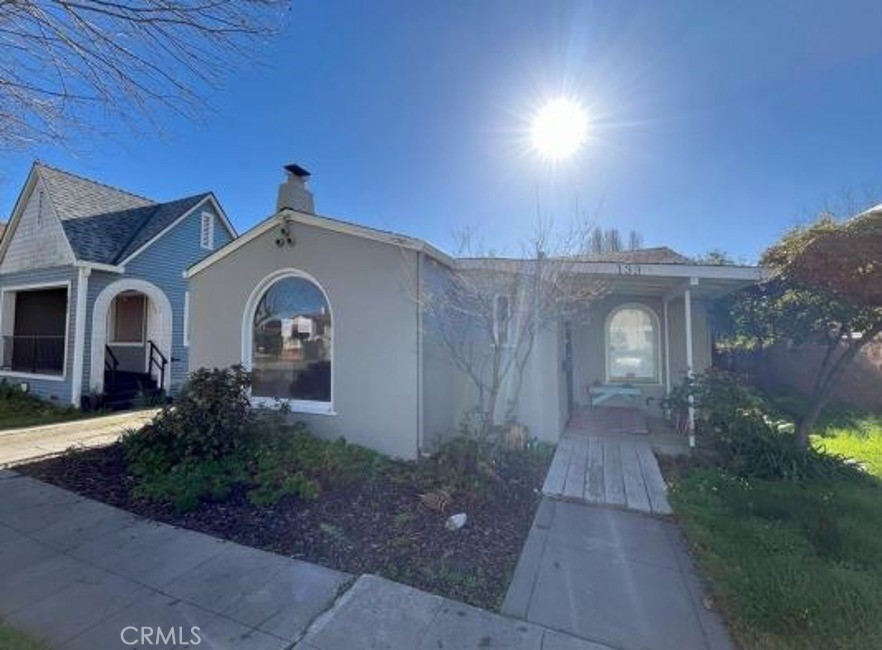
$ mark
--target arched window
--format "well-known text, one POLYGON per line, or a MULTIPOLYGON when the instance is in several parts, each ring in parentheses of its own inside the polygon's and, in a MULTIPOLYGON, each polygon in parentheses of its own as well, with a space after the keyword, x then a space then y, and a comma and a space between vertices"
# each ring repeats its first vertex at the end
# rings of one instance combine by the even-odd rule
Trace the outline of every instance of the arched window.
POLYGON ((252 396, 260 398, 276 398, 329 407, 331 402, 332 327, 330 306, 324 293, 316 283, 304 277, 292 275, 286 275, 274 281, 260 295, 253 312, 251 334, 251 368, 253 375, 252 396))
POLYGON ((608 319, 606 336, 607 380, 611 382, 637 382, 650 383, 659 381, 658 346, 659 335, 656 317, 648 308, 638 305, 623 305, 613 311, 608 319))

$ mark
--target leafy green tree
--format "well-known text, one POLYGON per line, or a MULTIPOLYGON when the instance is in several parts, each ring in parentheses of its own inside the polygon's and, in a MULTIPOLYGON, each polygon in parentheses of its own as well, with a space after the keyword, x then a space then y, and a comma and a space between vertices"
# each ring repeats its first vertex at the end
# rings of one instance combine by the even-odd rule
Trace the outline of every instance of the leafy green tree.
POLYGON ((809 408, 797 421, 796 438, 803 446, 808 446, 808 437, 846 369, 862 349, 882 332, 882 212, 869 211, 845 222, 837 222, 826 215, 812 225, 793 229, 764 253, 760 262, 771 271, 768 280, 731 296, 718 307, 718 315, 723 313, 723 339, 738 347, 759 348, 782 342, 795 344, 814 343, 823 346, 825 351, 814 381, 809 408))

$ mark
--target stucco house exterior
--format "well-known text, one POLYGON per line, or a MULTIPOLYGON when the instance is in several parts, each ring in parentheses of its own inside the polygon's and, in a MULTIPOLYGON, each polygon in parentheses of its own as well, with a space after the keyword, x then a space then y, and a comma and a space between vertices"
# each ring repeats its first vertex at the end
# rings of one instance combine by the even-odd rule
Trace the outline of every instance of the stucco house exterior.
POLYGON ((0 241, 0 380, 17 384, 39 397, 79 407, 85 395, 126 393, 152 386, 173 393, 188 373, 187 294, 184 270, 234 239, 236 233, 213 194, 205 193, 166 202, 158 202, 36 162, 31 168, 0 241))
MULTIPOLYGON (((420 239, 317 215, 307 183, 308 171, 289 164, 286 181, 280 186, 276 212, 247 232, 198 261, 186 271, 191 338, 188 358, 190 369, 240 364, 254 371, 253 399, 270 403, 283 400, 320 435, 339 436, 395 456, 412 458, 432 448, 437 439, 453 432, 474 404, 473 390, 464 374, 451 363, 423 309, 422 293, 449 274, 468 269, 480 274, 493 260, 455 259, 420 239)), ((556 442, 575 409, 625 400, 647 410, 657 409, 661 397, 690 371, 697 372, 710 366, 712 343, 707 310, 712 299, 761 279, 757 267, 699 265, 665 247, 579 258, 568 265, 569 273, 603 281, 606 291, 579 320, 557 319, 541 329, 525 373, 515 416, 538 438, 556 442)))

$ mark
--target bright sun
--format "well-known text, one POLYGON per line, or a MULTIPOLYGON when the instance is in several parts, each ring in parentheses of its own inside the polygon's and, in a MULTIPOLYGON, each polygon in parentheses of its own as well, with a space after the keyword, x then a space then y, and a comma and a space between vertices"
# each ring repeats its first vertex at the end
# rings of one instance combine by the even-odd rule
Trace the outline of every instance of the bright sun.
POLYGON ((564 98, 558 98, 550 101, 541 108, 533 119, 531 133, 533 147, 544 158, 554 161, 562 160, 570 157, 580 148, 586 139, 588 128, 588 121, 584 110, 577 102, 564 98))

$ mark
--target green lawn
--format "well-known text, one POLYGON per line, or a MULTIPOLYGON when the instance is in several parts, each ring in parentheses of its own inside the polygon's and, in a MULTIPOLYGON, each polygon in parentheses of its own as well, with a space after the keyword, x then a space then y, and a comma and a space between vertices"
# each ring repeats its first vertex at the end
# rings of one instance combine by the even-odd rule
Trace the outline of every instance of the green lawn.
POLYGON ((717 602, 726 615, 744 650, 882 648, 882 485, 872 484, 738 480, 717 469, 694 469, 678 482, 671 494, 673 505, 706 575, 710 578, 717 602))
POLYGON ((5 650, 48 650, 48 646, 35 640, 31 636, 4 625, 0 625, 0 649, 5 650))
POLYGON ((822 448, 829 452, 865 462, 868 471, 882 478, 882 416, 876 415, 863 415, 850 417, 846 420, 836 420, 825 425, 820 434, 812 437, 813 444, 818 448, 822 448))
POLYGON ((69 406, 62 407, 10 389, 6 388, 0 391, 0 429, 5 429, 46 424, 76 419, 84 416, 84 413, 69 406))
MULTIPOLYGON (((770 481, 737 479, 719 468, 693 467, 676 478, 671 494, 672 504, 706 576, 710 579, 716 600, 729 621, 735 636, 745 650, 882 648, 882 482, 871 476, 865 480, 841 479, 834 481, 770 481)), ((868 471, 882 478, 882 417, 866 416, 828 422, 812 440, 818 448, 865 462, 868 471)))

